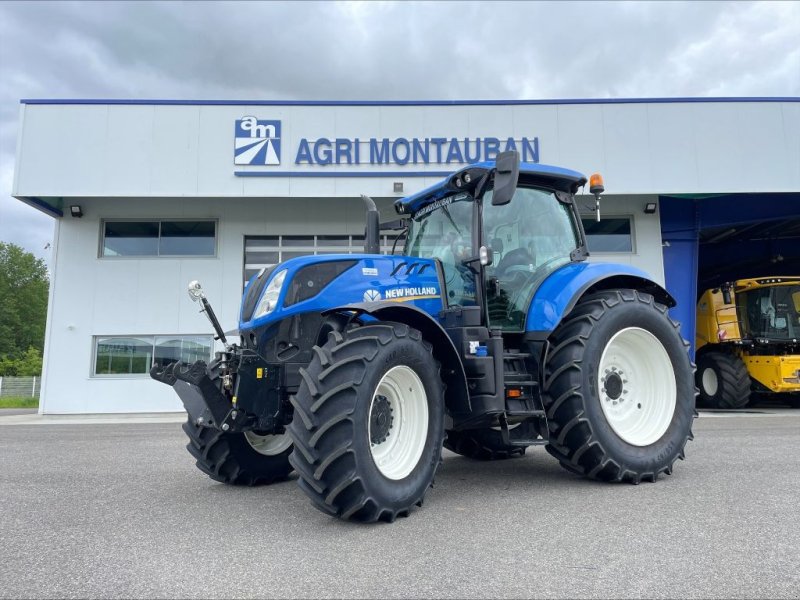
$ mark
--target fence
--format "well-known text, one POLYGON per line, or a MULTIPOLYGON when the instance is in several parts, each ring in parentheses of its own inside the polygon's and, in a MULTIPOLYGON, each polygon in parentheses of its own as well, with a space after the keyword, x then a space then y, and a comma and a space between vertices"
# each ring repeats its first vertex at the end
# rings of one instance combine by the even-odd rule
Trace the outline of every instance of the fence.
POLYGON ((0 377, 0 397, 7 397, 11 396, 18 397, 33 397, 38 398, 40 393, 41 377, 35 376, 30 377, 0 377))

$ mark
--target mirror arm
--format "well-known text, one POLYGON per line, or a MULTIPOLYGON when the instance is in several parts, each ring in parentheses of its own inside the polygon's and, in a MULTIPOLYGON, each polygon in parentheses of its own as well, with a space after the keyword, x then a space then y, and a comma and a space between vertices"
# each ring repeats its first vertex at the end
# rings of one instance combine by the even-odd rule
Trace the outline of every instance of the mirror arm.
POLYGON ((481 198, 485 187, 488 181, 489 181, 490 175, 494 175, 496 168, 483 175, 476 186, 475 191, 473 197, 477 200, 481 198))
POLYGON ((596 221, 599 222, 601 221, 600 204, 601 195, 597 192, 595 195, 595 203, 596 221))

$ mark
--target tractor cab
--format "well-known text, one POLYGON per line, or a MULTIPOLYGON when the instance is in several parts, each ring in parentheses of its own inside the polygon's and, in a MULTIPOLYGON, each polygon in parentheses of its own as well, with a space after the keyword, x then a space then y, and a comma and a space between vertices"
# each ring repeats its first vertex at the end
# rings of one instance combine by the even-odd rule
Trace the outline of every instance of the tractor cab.
POLYGON ((461 170, 440 184, 397 202, 397 212, 411 216, 404 254, 413 257, 435 258, 441 263, 443 279, 443 303, 450 307, 478 307, 480 325, 518 333, 524 332, 527 313, 535 290, 551 274, 568 263, 583 260, 587 254, 585 238, 572 194, 587 181, 580 173, 560 168, 530 163, 520 163, 518 172, 495 170, 495 163, 479 163, 461 170))

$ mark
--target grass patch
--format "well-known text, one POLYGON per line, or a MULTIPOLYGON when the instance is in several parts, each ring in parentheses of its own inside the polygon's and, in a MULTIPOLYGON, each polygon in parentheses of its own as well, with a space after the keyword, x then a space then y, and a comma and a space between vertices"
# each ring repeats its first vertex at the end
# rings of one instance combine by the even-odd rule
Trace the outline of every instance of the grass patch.
POLYGON ((10 396, 8 397, 0 397, 0 409, 7 408, 38 408, 39 404, 38 398, 32 397, 16 397, 10 396))

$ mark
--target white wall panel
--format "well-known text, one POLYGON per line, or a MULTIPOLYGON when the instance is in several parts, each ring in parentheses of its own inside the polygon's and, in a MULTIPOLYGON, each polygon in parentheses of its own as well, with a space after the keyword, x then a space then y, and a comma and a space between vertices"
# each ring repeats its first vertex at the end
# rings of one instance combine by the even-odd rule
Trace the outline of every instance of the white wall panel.
MULTIPOLYGON (((648 154, 650 143, 650 136, 648 120, 647 105, 637 104, 635 105, 606 105, 602 107, 603 136, 605 163, 591 169, 593 171, 601 169, 608 189, 613 192, 617 189, 617 183, 622 183, 627 190, 643 192, 648 191, 652 185, 652 169, 648 154)), ((583 142, 588 145, 600 144, 602 140, 597 140, 587 137, 583 142)))
POLYGON ((652 175, 651 186, 652 191, 683 193, 700 192, 696 154, 696 147, 691 127, 687 127, 688 106, 676 104, 651 104, 647 106, 650 143, 647 155, 651 166, 650 171, 652 175))
MULTIPOLYGON (((605 144, 605 134, 603 122, 603 107, 599 105, 566 105, 558 107, 558 140, 540 140, 540 146, 556 143, 558 148, 560 165, 569 168, 588 174, 598 171, 603 172, 606 166, 604 150, 605 144)), ((614 191, 620 190, 615 184, 614 191)), ((625 185, 624 181, 618 184, 625 185)))
POLYGON ((200 112, 200 106, 185 107, 177 106, 156 106, 153 117, 153 148, 159 148, 159 159, 151 162, 150 189, 151 195, 163 197, 193 195, 197 193, 198 187, 200 112))
MULTIPOLYGON (((800 181, 800 102, 798 103, 785 103, 781 105, 782 113, 782 136, 784 144, 789 179, 795 182, 795 190, 798 186, 800 181)), ((776 185, 781 185, 779 181, 776 185)))
MULTIPOLYGON (((155 161, 166 160, 170 155, 169 148, 155 143, 154 113, 157 107, 151 106, 132 106, 110 105, 107 110, 107 123, 103 156, 103 162, 97 165, 101 168, 104 193, 108 195, 127 195, 131 189, 141 188, 146 191, 146 195, 152 195, 152 166, 155 161), (159 152, 154 153, 153 148, 159 148, 159 152)), ((78 151, 79 155, 81 151, 80 145, 78 151)))
POLYGON ((61 106, 30 105, 25 107, 25 116, 20 134, 22 138, 20 155, 14 165, 19 174, 16 183, 21 196, 71 196, 96 193, 103 189, 103 170, 107 129, 107 106, 61 106))

